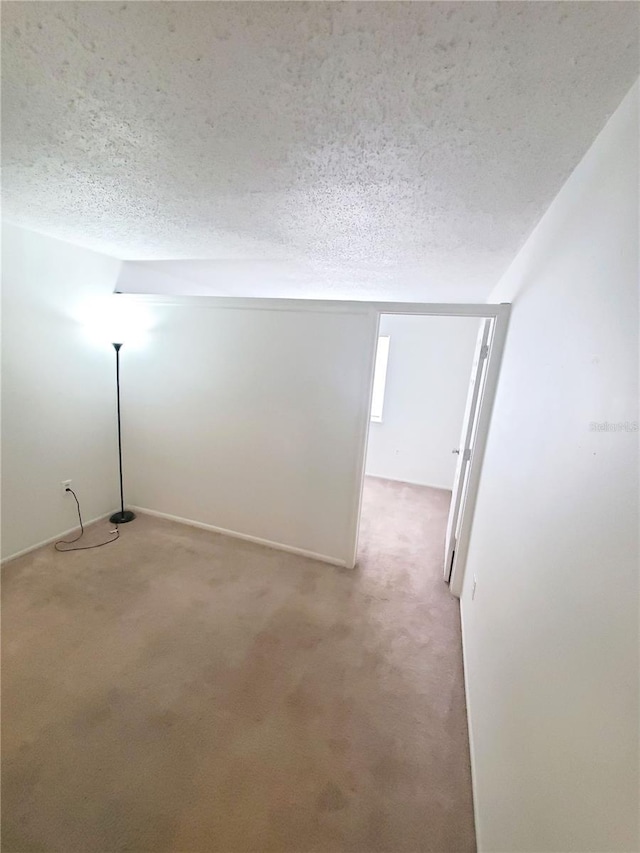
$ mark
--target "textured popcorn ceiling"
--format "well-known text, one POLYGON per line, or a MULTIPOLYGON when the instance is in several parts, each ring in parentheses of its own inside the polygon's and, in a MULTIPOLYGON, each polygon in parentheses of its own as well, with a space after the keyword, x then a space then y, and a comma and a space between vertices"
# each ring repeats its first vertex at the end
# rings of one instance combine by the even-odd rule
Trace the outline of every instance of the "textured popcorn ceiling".
POLYGON ((2 8, 4 214, 10 221, 124 258, 155 261, 153 265, 127 264, 125 272, 130 289, 257 295, 396 299, 485 298, 638 74, 638 4, 607 2, 275 3, 267 2, 4 2, 2 8))

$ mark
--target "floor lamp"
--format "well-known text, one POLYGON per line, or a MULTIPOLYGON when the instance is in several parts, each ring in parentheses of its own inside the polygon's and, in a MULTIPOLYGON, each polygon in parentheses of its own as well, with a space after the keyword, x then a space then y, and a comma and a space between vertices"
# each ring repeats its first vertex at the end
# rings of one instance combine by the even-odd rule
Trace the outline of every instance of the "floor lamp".
POLYGON ((116 355, 116 374, 117 408, 118 440, 120 497, 121 509, 110 516, 110 522, 116 524, 121 524, 129 522, 135 518, 135 514, 131 511, 124 508, 123 473, 122 454, 121 425, 120 382, 120 350, 123 343, 113 343, 116 355))

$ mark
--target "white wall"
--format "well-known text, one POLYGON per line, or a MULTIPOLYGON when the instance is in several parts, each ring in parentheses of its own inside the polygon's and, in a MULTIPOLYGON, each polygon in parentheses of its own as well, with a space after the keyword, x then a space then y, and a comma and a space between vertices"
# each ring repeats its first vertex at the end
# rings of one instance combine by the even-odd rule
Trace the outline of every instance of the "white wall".
POLYGON ((458 447, 479 323, 476 318, 382 315, 379 335, 390 335, 390 348, 382 423, 372 422, 369 433, 366 470, 369 475, 446 489, 452 488, 457 458, 451 450, 458 447))
POLYGON ((348 562, 352 556, 355 521, 353 512, 360 483, 358 471, 368 404, 368 387, 375 343, 375 319, 366 307, 359 313, 316 310, 263 310, 249 307, 239 310, 207 306, 169 305, 155 307, 157 325, 146 348, 123 354, 123 375, 127 375, 125 418, 129 504, 348 562))
POLYGON ((113 349, 90 344, 79 318, 95 298, 105 297, 113 291, 121 263, 116 260, 28 231, 7 225, 3 226, 2 289, 2 556, 7 557, 78 525, 74 498, 63 493, 60 484, 63 479, 71 479, 81 501, 85 521, 99 516, 117 507, 117 459, 113 349))
POLYGON ((514 306, 484 465, 463 593, 462 609, 479 849, 483 851, 638 851, 638 829, 638 560, 638 432, 592 432, 590 422, 638 422, 638 90, 637 85, 598 137, 492 295, 492 301, 513 300, 514 306), (475 599, 470 598, 473 576, 478 577, 475 599))

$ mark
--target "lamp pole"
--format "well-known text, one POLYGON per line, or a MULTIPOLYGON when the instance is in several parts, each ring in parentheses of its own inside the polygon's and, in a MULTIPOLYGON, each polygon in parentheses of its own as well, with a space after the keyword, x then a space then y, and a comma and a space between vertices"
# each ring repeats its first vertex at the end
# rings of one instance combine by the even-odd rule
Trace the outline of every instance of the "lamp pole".
POLYGON ((126 523, 131 521, 135 518, 135 514, 131 511, 125 510, 124 505, 123 475, 122 454, 121 425, 120 386, 120 350, 123 343, 113 343, 116 355, 116 374, 117 408, 118 440, 120 496, 121 509, 110 517, 111 523, 118 524, 126 523))

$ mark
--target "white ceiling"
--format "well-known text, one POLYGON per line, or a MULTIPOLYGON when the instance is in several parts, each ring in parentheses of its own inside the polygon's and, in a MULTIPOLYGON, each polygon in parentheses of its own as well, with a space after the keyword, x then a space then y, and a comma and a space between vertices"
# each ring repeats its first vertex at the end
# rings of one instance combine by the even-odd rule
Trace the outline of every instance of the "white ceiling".
POLYGON ((276 2, 4 2, 2 12, 4 214, 10 221, 124 258, 156 261, 151 267, 135 263, 127 268, 130 279, 144 271, 147 289, 267 296, 397 299, 484 299, 638 74, 638 3, 601 2, 280 3, 276 2), (156 263, 162 259, 192 259, 189 264, 156 263))

